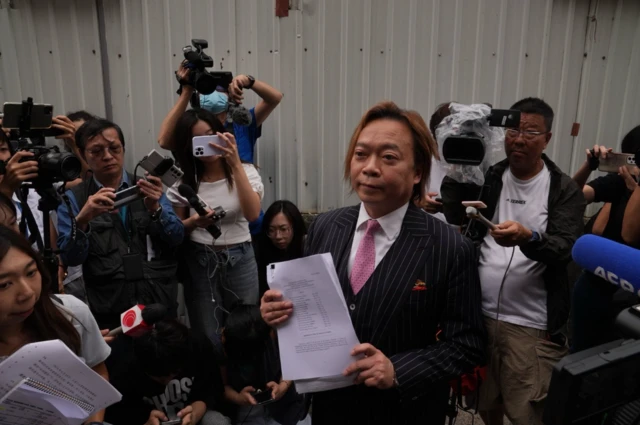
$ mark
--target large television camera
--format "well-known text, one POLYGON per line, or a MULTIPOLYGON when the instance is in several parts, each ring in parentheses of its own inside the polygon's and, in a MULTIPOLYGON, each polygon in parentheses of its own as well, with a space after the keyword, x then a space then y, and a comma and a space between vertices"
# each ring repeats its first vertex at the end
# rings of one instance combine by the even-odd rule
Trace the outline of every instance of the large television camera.
POLYGON ((5 103, 3 107, 3 118, 2 127, 11 131, 9 136, 12 154, 18 151, 27 151, 33 153, 33 157, 23 159, 23 161, 38 161, 38 176, 29 182, 34 188, 49 187, 54 183, 71 181, 76 179, 80 176, 82 167, 79 159, 71 153, 61 152, 57 146, 45 146, 45 137, 55 137, 61 135, 62 131, 52 128, 53 106, 49 104, 34 104, 31 97, 21 103, 5 103))
POLYGON ((621 335, 625 338, 567 356, 558 362, 554 368, 546 403, 543 421, 545 425, 591 424, 608 425, 631 425, 640 424, 640 304, 620 312, 616 320, 616 326, 621 335))
POLYGON ((191 39, 192 44, 183 48, 184 57, 187 62, 185 67, 191 70, 188 83, 196 89, 200 94, 210 94, 215 91, 217 86, 227 88, 233 79, 231 72, 225 72, 221 71, 215 72, 210 72, 205 69, 210 68, 214 66, 214 62, 212 57, 207 55, 204 51, 208 46, 207 40, 201 39, 191 39))
POLYGON ((497 154, 502 152, 504 139, 504 128, 518 128, 520 124, 520 111, 493 109, 485 104, 465 105, 452 102, 449 107, 451 114, 443 119, 436 129, 436 137, 440 152, 440 156, 446 163, 442 165, 448 176, 461 183, 474 183, 481 186, 484 182, 484 175, 488 168, 495 163, 497 154))

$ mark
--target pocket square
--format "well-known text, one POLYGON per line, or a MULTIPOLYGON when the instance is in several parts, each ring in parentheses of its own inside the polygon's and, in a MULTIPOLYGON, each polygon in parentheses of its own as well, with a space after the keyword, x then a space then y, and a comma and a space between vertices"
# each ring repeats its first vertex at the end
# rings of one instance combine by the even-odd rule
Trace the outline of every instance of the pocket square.
POLYGON ((413 291, 424 291, 427 289, 426 284, 426 283, 419 279, 418 279, 415 284, 412 290, 413 291))

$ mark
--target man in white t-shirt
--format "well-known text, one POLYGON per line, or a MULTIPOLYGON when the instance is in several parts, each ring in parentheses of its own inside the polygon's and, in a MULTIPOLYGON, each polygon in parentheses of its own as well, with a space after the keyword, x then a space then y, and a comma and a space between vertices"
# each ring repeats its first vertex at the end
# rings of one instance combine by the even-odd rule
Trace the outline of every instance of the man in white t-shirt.
POLYGON ((480 409, 486 424, 502 424, 504 414, 515 424, 541 424, 544 404, 553 367, 569 350, 564 332, 569 312, 569 285, 566 267, 571 258, 571 247, 582 231, 585 203, 582 192, 574 181, 560 170, 543 152, 549 143, 554 110, 540 98, 525 98, 510 108, 521 111, 520 128, 507 130, 505 140, 506 159, 491 167, 486 174, 481 199, 489 207, 481 212, 497 226, 492 232, 477 221, 470 222, 468 232, 480 249, 479 272, 482 290, 482 307, 488 334, 487 358, 488 362, 487 379, 480 390, 480 409))

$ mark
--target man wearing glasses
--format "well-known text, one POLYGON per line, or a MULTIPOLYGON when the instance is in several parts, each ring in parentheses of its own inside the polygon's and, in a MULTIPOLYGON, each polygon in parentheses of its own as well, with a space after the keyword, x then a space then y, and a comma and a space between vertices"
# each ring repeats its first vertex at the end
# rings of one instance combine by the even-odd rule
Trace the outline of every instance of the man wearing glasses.
POLYGON ((114 123, 100 118, 84 123, 76 132, 76 144, 81 155, 94 175, 66 192, 69 202, 63 202, 58 209, 58 244, 64 264, 73 266, 82 264, 89 306, 101 328, 113 328, 120 325, 120 314, 135 304, 161 303, 165 305, 171 314, 175 314, 177 294, 176 263, 173 250, 182 242, 184 231, 183 223, 175 214, 163 191, 162 181, 158 178, 148 175, 136 181, 124 169, 124 139, 121 129, 114 123), (141 198, 117 209, 113 209, 116 193, 134 185, 139 186, 141 198))
POLYGON ((576 183, 559 169, 544 153, 552 135, 553 109, 539 98, 525 98, 510 108, 521 111, 520 127, 505 131, 505 159, 488 169, 480 199, 489 207, 481 212, 497 226, 490 231, 481 223, 472 220, 468 231, 480 249, 479 272, 482 290, 482 305, 488 336, 487 356, 488 362, 487 379, 480 389, 480 410, 486 424, 501 424, 504 414, 515 424, 541 424, 544 404, 553 366, 568 352, 567 340, 564 333, 569 314, 570 290, 566 267, 571 258, 571 247, 582 232, 585 201, 582 192, 576 183))

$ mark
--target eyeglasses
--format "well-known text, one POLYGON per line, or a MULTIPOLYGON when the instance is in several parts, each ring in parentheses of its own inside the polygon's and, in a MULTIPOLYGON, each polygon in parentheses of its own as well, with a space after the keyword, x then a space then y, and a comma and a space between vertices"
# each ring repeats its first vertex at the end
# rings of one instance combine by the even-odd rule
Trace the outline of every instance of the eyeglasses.
POLYGON ((291 227, 287 226, 283 226, 278 228, 272 227, 269 228, 267 234, 270 238, 276 237, 278 234, 282 234, 283 236, 287 236, 292 231, 291 227))
POLYGON ((122 153, 123 149, 122 145, 109 145, 111 146, 93 148, 87 151, 88 154, 93 157, 97 157, 104 156, 104 153, 107 149, 111 155, 117 155, 121 153, 122 153))
POLYGON ((547 132, 529 131, 525 131, 517 129, 508 129, 505 133, 507 137, 513 139, 517 139, 519 135, 522 135, 523 140, 528 141, 533 141, 537 137, 548 133, 547 132))

